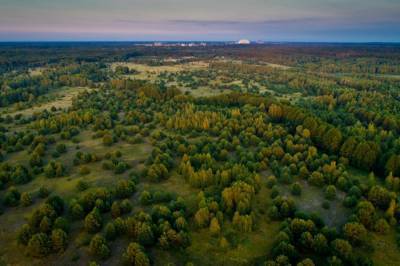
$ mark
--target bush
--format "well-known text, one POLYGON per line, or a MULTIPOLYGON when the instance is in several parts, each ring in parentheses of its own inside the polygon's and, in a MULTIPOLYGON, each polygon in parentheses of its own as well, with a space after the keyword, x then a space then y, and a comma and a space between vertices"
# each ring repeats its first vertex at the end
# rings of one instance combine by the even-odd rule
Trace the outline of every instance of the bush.
POLYGON ((130 213, 132 209, 132 205, 131 203, 128 199, 124 199, 121 203, 120 205, 121 209, 124 214, 130 213))
POLYGON ((324 178, 322 174, 318 172, 314 172, 310 175, 312 176, 308 179, 308 182, 312 185, 313 185, 317 187, 322 187, 324 184, 324 178))
POLYGON ((142 205, 148 205, 152 203, 152 197, 151 193, 145 190, 141 193, 140 197, 140 201, 142 205))
POLYGON ((280 195, 278 188, 275 186, 274 186, 271 191, 270 197, 273 199, 280 195))
POLYGON ((29 255, 33 257, 43 257, 49 254, 49 253, 51 249, 51 244, 50 240, 46 234, 42 233, 38 233, 38 234, 33 235, 31 239, 29 240, 27 248, 28 252, 29 255))
POLYGON ((76 203, 75 203, 70 206, 69 211, 72 217, 73 218, 77 220, 82 219, 85 213, 83 208, 80 204, 76 203))
POLYGON ((122 209, 119 202, 118 201, 114 201, 111 207, 111 216, 114 218, 120 217, 122 214, 122 209))
POLYGON ((120 198, 126 198, 132 196, 135 190, 135 183, 131 181, 127 180, 119 180, 121 181, 118 181, 115 191, 116 189, 116 196, 120 198))
POLYGON ((66 232, 69 232, 69 228, 70 226, 68 220, 62 217, 57 217, 55 221, 53 227, 55 229, 60 229, 66 232))
POLYGON ((89 188, 89 184, 85 181, 83 180, 79 180, 76 187, 77 187, 78 191, 84 191, 89 188))
POLYGON ((114 173, 117 174, 121 174, 125 172, 129 167, 125 162, 118 162, 116 166, 115 165, 114 173))
POLYGON ((105 238, 108 240, 114 240, 116 238, 117 234, 115 226, 113 222, 109 222, 105 227, 105 238))
POLYGON ((21 204, 25 207, 30 206, 33 202, 32 198, 30 193, 26 192, 25 192, 21 194, 21 204))
POLYGON ((348 223, 344 225, 343 230, 344 236, 354 245, 360 245, 364 244, 367 239, 367 232, 366 228, 362 224, 354 222, 350 223, 348 223))
POLYGON ((79 170, 79 174, 82 175, 86 175, 90 173, 91 172, 89 168, 86 166, 81 166, 79 170))
POLYGON ((302 192, 302 188, 300 184, 297 182, 295 182, 295 183, 291 185, 291 194, 296 196, 300 196, 302 192))
POLYGON ((103 137, 102 141, 105 146, 110 146, 112 145, 114 141, 113 142, 113 137, 109 134, 105 134, 103 137))
POLYGON ((16 184, 24 184, 30 181, 31 180, 31 176, 29 172, 25 167, 21 165, 17 165, 14 170, 11 174, 10 179, 16 184))
POLYGON ((390 226, 389 225, 385 219, 382 218, 378 220, 377 221, 374 226, 374 230, 377 232, 382 233, 380 234, 385 234, 390 230, 390 226))
POLYGON ((44 168, 44 172, 46 176, 46 177, 50 178, 59 177, 63 176, 65 170, 63 166, 60 162, 50 161, 44 168))
POLYGON ((90 242, 89 249, 91 253, 95 256, 100 257, 98 258, 104 259, 108 258, 110 256, 111 252, 107 244, 107 243, 106 239, 102 236, 98 234, 96 234, 92 239, 90 242))
POLYGON ((277 180, 275 176, 269 176, 267 179, 266 183, 268 188, 270 188, 270 189, 275 185, 277 184, 277 180))
POLYGON ((122 258, 124 265, 136 265, 145 266, 150 265, 149 259, 146 255, 142 250, 141 246, 137 243, 132 242, 134 243, 130 243, 125 252, 123 253, 122 258))
POLYGON ((352 256, 352 251, 353 253, 352 246, 348 243, 349 242, 342 239, 337 239, 333 241, 332 242, 332 249, 335 255, 345 260, 351 260, 352 256))
POLYGON ((368 194, 368 199, 377 207, 381 208, 382 210, 386 210, 388 207, 391 200, 390 192, 386 189, 382 187, 378 186, 373 186, 375 187, 372 187, 368 194))
POLYGON ((330 186, 327 186, 324 192, 325 196, 326 199, 331 200, 335 199, 336 197, 336 187, 332 185, 328 185, 330 186))
POLYGON ((17 206, 19 203, 21 196, 20 192, 14 187, 10 187, 5 194, 3 200, 4 205, 9 206, 17 206))
POLYGON ((49 197, 47 196, 51 193, 50 192, 46 187, 43 186, 39 188, 39 196, 40 198, 44 198, 49 197))
POLYGON ((28 224, 24 224, 19 230, 17 234, 17 241, 18 243, 23 245, 27 245, 33 234, 34 233, 30 226, 28 224))
POLYGON ((66 152, 67 150, 67 148, 65 144, 61 143, 59 144, 57 144, 56 149, 56 151, 60 154, 62 154, 66 152))
POLYGON ((101 229, 102 225, 102 219, 99 210, 96 208, 94 208, 85 218, 85 229, 90 233, 95 233, 99 231, 101 229))
POLYGON ((352 207, 356 206, 357 202, 357 198, 356 198, 353 196, 346 196, 343 202, 343 205, 348 208, 352 208, 352 207))
POLYGON ((55 252, 59 252, 64 251, 67 246, 67 236, 66 232, 61 229, 54 229, 51 234, 51 239, 52 247, 55 252))

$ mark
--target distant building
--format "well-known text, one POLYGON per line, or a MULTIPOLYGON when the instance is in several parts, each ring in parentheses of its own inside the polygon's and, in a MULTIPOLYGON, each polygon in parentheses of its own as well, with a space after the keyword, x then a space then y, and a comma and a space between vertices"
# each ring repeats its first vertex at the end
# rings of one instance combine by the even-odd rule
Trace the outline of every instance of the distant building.
POLYGON ((237 44, 241 44, 245 45, 250 44, 250 41, 246 39, 243 39, 239 40, 237 44))

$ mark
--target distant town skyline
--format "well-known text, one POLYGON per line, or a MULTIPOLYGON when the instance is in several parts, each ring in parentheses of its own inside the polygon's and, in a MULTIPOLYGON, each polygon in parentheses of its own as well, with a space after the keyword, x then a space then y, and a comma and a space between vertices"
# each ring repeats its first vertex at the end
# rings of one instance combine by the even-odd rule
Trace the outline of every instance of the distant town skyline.
POLYGON ((236 41, 243 39, 278 42, 282 41, 293 42, 400 42, 400 0, 394 0, 271 0, 204 0, 200 1, 180 0, 148 0, 144 1, 132 0, 71 0, 67 1, 55 0, 0 0, 0 41, 236 41))

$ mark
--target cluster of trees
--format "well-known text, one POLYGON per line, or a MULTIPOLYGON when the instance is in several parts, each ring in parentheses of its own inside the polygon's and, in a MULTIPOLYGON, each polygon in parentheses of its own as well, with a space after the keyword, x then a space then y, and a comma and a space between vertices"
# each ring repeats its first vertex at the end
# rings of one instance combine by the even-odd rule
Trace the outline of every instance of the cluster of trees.
POLYGON ((327 265, 371 265, 372 261, 367 256, 359 255, 353 251, 358 246, 363 245, 367 245, 368 238, 366 229, 361 225, 357 223, 347 223, 343 228, 343 232, 339 233, 336 229, 327 227, 322 224, 311 219, 305 215, 299 215, 298 217, 288 218, 282 223, 281 230, 276 237, 274 246, 271 252, 272 260, 267 261, 266 265, 283 265, 287 264, 298 265, 315 265, 320 263, 327 265))
POLYGON ((58 196, 52 196, 47 199, 45 203, 40 206, 33 212, 28 221, 28 223, 23 225, 18 232, 17 239, 19 244, 26 246, 26 250, 29 255, 33 257, 41 257, 46 256, 51 253, 56 253, 64 251, 68 244, 68 239, 69 223, 67 219, 62 216, 64 212, 64 200, 58 196))

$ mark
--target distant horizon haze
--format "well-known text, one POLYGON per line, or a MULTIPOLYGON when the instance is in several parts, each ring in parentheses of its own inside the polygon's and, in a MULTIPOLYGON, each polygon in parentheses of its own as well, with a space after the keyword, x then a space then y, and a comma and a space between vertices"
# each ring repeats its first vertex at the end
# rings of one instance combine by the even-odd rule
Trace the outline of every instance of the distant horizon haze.
POLYGON ((132 0, 72 0, 68 1, 54 0, 0 0, 0 41, 138 41, 237 41, 241 39, 258 40, 273 42, 353 42, 361 43, 370 42, 400 42, 400 0, 383 0, 379 1, 365 0, 223 0, 216 1, 208 0, 199 1, 181 0, 150 0, 146 1, 132 0))

